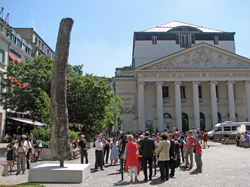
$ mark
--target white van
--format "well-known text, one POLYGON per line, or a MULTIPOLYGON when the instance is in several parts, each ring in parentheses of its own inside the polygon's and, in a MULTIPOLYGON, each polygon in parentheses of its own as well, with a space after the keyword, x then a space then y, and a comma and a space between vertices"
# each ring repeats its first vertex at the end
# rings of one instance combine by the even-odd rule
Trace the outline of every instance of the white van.
POLYGON ((216 134, 225 134, 223 133, 232 134, 237 134, 242 125, 245 125, 246 127, 246 131, 250 132, 250 122, 238 122, 226 121, 223 123, 219 123, 214 126, 208 133, 208 137, 209 139, 213 139, 213 135, 216 134))

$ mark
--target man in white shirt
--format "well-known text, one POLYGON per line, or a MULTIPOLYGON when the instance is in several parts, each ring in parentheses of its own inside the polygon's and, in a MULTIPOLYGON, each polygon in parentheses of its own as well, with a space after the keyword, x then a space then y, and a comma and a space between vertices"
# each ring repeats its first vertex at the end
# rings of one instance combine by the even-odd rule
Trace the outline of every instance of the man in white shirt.
POLYGON ((27 138, 25 134, 24 136, 23 134, 22 139, 17 148, 18 158, 17 168, 17 172, 16 175, 20 174, 21 169, 22 169, 22 173, 25 174, 25 158, 27 155, 27 153, 29 149, 28 142, 26 140, 27 138))
POLYGON ((104 145, 102 141, 102 134, 100 134, 99 133, 98 138, 95 142, 95 154, 96 158, 95 163, 95 170, 96 172, 99 165, 100 167, 101 168, 99 169, 104 170, 103 167, 103 147, 104 145))

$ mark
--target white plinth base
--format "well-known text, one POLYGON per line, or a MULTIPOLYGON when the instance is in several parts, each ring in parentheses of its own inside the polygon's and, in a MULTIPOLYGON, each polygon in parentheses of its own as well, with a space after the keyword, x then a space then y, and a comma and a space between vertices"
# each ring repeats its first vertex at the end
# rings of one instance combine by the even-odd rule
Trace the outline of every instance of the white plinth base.
POLYGON ((64 164, 64 167, 59 167, 59 161, 58 164, 43 164, 29 170, 28 180, 29 182, 50 183, 82 183, 90 174, 90 164, 64 164))

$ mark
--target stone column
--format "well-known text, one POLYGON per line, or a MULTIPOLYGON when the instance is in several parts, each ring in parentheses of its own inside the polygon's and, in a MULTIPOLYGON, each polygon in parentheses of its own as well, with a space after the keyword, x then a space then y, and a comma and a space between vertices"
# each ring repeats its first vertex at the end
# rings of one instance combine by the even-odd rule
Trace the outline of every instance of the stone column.
POLYGON ((199 103, 199 93, 198 86, 199 82, 198 81, 194 81, 192 82, 193 88, 193 102, 194 118, 194 125, 196 129, 200 128, 200 118, 199 103))
POLYGON ((217 82, 215 81, 210 81, 209 85, 210 85, 211 102, 212 120, 212 127, 218 123, 218 118, 217 103, 216 90, 216 86, 217 82))
POLYGON ((157 83, 156 81, 157 91, 157 124, 158 122, 157 128, 158 126, 158 131, 161 131, 159 132, 163 131, 163 101, 162 88, 163 82, 159 81, 157 83))
POLYGON ((7 65, 9 62, 8 63, 9 56, 7 51, 4 51, 4 56, 3 63, 7 65))
POLYGON ((235 82, 233 81, 229 81, 227 82, 228 88, 228 97, 229 107, 229 111, 230 121, 236 122, 234 121, 236 121, 235 114, 235 106, 234 97, 234 93, 233 84, 235 84, 235 82))
POLYGON ((138 85, 138 109, 139 125, 139 130, 144 131, 145 131, 145 105, 144 101, 145 103, 144 94, 144 88, 145 82, 139 82, 138 85))
POLYGON ((175 81, 174 83, 175 87, 175 109, 176 123, 176 127, 179 129, 177 130, 182 130, 182 113, 181 104, 181 100, 180 85, 183 84, 179 81, 175 81))
POLYGON ((246 102, 247 116, 247 120, 250 121, 250 81, 245 81, 245 86, 246 98, 246 102))

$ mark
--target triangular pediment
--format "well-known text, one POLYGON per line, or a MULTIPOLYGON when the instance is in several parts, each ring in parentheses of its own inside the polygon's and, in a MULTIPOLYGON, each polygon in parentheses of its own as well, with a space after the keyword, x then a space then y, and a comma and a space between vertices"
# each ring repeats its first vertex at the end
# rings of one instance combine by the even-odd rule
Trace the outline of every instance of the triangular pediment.
POLYGON ((213 46, 205 43, 202 43, 195 46, 189 48, 167 56, 149 63, 139 67, 135 70, 147 70, 178 69, 250 69, 250 59, 249 59, 213 46))

